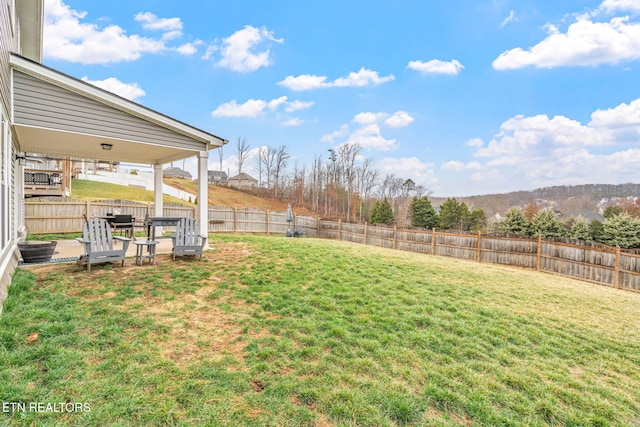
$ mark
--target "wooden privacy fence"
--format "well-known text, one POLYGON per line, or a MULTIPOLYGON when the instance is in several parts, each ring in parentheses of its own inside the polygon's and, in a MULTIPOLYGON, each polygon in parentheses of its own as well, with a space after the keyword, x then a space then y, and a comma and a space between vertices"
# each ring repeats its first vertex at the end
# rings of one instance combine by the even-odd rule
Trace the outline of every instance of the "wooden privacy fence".
MULTIPOLYGON (((626 253, 615 247, 551 241, 536 238, 507 237, 490 235, 441 232, 430 230, 401 229, 363 224, 354 224, 319 219, 314 217, 295 215, 292 225, 286 222, 286 213, 247 208, 239 209, 211 206, 208 210, 209 232, 282 234, 299 229, 308 235, 381 247, 450 257, 478 262, 528 268, 569 277, 626 290, 640 292, 640 255, 626 253)), ((118 212, 140 218, 154 213, 153 204, 124 201, 109 201, 91 202, 55 199, 51 200, 25 200, 25 221, 29 232, 34 234, 79 232, 82 228, 83 217, 104 216, 108 212, 118 212)), ((195 218, 195 208, 182 205, 164 205, 164 216, 195 218)))
MULTIPOLYGON (((143 220, 146 215, 154 216, 154 204, 119 200, 83 201, 70 199, 50 198, 39 198, 25 200, 25 222, 28 232, 32 234, 60 234, 81 232, 84 218, 99 217, 111 213, 132 215, 138 221, 143 220)), ((208 228, 210 232, 264 233, 268 234, 294 232, 298 227, 309 236, 317 236, 318 219, 314 217, 295 215, 292 225, 286 222, 286 212, 275 212, 249 208, 238 209, 212 206, 208 210, 208 228)), ((196 214, 196 208, 178 204, 163 204, 163 216, 195 218, 196 214)))

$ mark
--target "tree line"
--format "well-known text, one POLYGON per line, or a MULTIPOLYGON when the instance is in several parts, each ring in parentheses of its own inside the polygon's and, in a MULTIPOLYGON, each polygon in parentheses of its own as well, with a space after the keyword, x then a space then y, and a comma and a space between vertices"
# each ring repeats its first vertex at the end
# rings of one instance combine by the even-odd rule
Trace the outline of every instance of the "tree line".
MULTIPOLYGON (((605 221, 593 220, 589 222, 581 217, 572 217, 564 221, 553 211, 541 210, 532 201, 522 210, 511 208, 503 221, 490 222, 484 209, 472 209, 463 202, 450 197, 437 208, 433 206, 429 198, 430 191, 409 178, 398 177, 393 174, 383 174, 373 167, 373 159, 362 157, 362 148, 357 144, 344 144, 329 150, 326 160, 317 155, 311 165, 300 166, 296 163, 289 169, 291 156, 286 146, 270 147, 260 147, 253 159, 256 163, 259 183, 257 193, 306 207, 320 215, 352 222, 365 222, 376 224, 407 226, 464 232, 501 232, 529 236, 540 236, 544 238, 570 238, 619 246, 623 248, 640 247, 640 203, 623 207, 610 205, 605 211, 605 221)), ((242 171, 243 165, 251 158, 248 154, 251 147, 245 138, 239 138, 236 145, 237 150, 238 171, 242 171)))

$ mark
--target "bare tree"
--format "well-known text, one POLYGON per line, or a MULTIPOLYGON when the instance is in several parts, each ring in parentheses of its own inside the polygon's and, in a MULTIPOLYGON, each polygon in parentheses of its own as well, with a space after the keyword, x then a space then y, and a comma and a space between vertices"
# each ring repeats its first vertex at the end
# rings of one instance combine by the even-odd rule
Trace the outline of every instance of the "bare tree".
POLYGON ((379 171, 373 168, 373 160, 367 157, 358 169, 357 178, 357 187, 360 198, 359 215, 360 221, 362 221, 364 204, 371 194, 371 193, 376 185, 379 177, 379 171))
POLYGON ((259 178, 259 186, 262 187, 263 183, 262 179, 263 177, 263 167, 266 163, 265 159, 264 158, 266 155, 268 148, 263 146, 258 149, 257 158, 258 170, 259 178))
POLYGON ((345 188, 347 206, 346 207, 346 215, 347 219, 351 219, 352 209, 352 202, 355 190, 355 185, 357 173, 355 163, 360 152, 361 148, 358 144, 343 144, 338 151, 339 165, 340 172, 344 181, 341 183, 343 188, 345 188))
POLYGON ((237 156, 237 160, 238 174, 242 174, 242 168, 244 164, 248 157, 248 153, 250 148, 250 145, 245 137, 238 137, 236 142, 237 156))
POLYGON ((290 156, 285 145, 283 145, 275 149, 272 149, 274 153, 273 173, 274 185, 274 197, 277 197, 278 188, 281 184, 279 180, 285 169, 290 156))
POLYGON ((221 146, 218 148, 219 166, 219 170, 222 171, 223 155, 223 146, 221 146))
POLYGON ((266 174, 266 184, 268 188, 271 188, 273 184, 273 179, 272 178, 274 170, 275 154, 275 150, 270 147, 263 147, 259 153, 259 159, 266 174))

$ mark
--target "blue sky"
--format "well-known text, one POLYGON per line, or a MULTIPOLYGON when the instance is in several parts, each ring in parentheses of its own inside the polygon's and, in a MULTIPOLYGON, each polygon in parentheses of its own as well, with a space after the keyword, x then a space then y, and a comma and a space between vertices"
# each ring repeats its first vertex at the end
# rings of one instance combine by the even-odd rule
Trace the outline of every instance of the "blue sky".
MULTIPOLYGON (((279 1, 193 1, 143 0, 131 1, 45 0, 44 63, 231 141, 223 150, 223 169, 236 174, 235 143, 238 137, 246 138, 254 152, 262 147, 286 145, 291 156, 289 168, 309 166, 317 155, 327 159, 327 151, 348 143, 359 143, 363 159, 370 158, 381 173, 412 179, 442 197, 493 193, 567 184, 640 182, 640 0, 557 0, 551 1, 469 0, 279 1)), ((218 153, 210 152, 210 169, 219 169, 218 153)), ((258 163, 250 159, 243 169, 251 173, 258 163)), ((184 166, 195 173, 195 159, 189 159, 184 166)))

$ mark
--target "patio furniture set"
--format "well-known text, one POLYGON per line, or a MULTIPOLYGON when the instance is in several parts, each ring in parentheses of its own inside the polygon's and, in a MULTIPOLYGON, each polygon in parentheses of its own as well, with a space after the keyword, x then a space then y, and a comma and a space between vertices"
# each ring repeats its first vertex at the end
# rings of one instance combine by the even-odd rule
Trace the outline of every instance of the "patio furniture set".
POLYGON ((136 240, 133 230, 135 220, 129 215, 116 215, 112 216, 90 218, 85 220, 83 226, 83 237, 76 239, 84 245, 84 255, 79 258, 78 263, 86 263, 89 272, 92 264, 121 261, 124 267, 126 252, 131 241, 136 245, 136 265, 141 265, 145 259, 151 264, 155 264, 156 246, 159 242, 156 238, 156 226, 175 226, 176 230, 171 236, 173 246, 172 251, 174 260, 177 255, 198 255, 200 260, 208 236, 199 234, 197 222, 190 218, 164 217, 146 217, 143 225, 146 230, 146 238, 142 240, 136 240), (122 247, 118 248, 113 244, 118 241, 122 242, 122 247), (114 235, 120 231, 124 236, 114 235))

